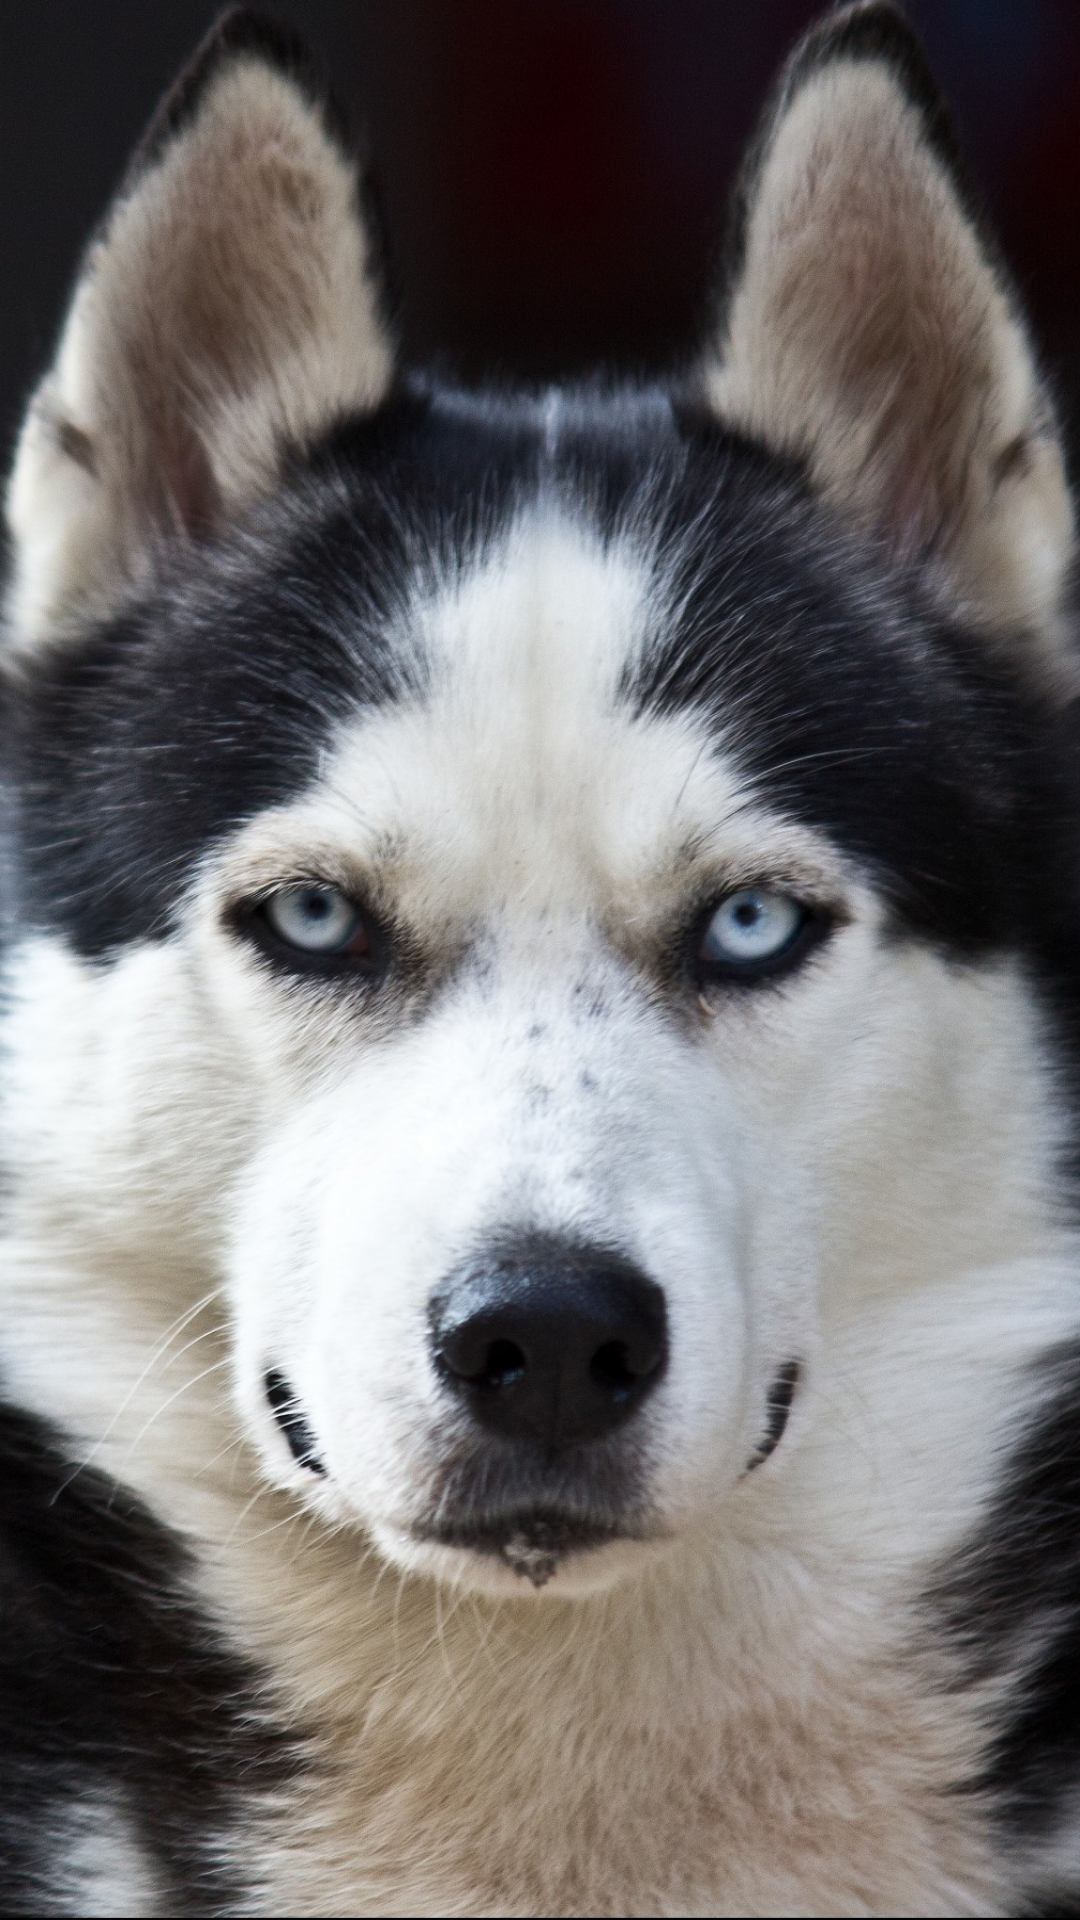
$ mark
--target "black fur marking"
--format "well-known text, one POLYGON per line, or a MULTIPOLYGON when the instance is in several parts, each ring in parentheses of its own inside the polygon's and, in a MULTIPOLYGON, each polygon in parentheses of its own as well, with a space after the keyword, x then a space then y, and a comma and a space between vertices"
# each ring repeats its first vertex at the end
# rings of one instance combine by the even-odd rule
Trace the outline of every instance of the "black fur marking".
POLYGON ((1055 1887, 1048 1895, 1041 1890, 1036 1891, 1026 1908, 1027 1913, 1038 1916, 1038 1920, 1080 1920, 1080 1891, 1072 1892, 1067 1888, 1055 1887))
POLYGON ((333 726, 366 707, 418 693, 425 667, 408 641, 408 600, 417 579, 466 566, 513 505, 512 435, 503 446, 437 417, 425 404, 402 401, 345 433, 240 532, 216 544, 185 548, 154 594, 75 644, 44 651, 9 693, 4 759, 18 822, 18 914, 23 924, 63 928, 81 954, 103 957, 128 941, 166 933, 175 899, 202 851, 257 811, 296 796, 313 777, 333 726))
POLYGON ((785 1432, 802 1369, 798 1362, 789 1362, 779 1369, 767 1393, 767 1423, 765 1437, 747 1465, 747 1472, 764 1463, 777 1448, 785 1432))
POLYGON ((656 542, 671 610, 625 690, 634 707, 663 712, 696 711, 709 720, 762 799, 823 832, 857 858, 892 903, 898 925, 963 955, 1010 947, 1066 955, 1069 937, 1058 919, 1065 891, 1059 882, 1066 785, 1075 775, 1075 751, 1064 725, 1017 676, 994 660, 982 637, 951 626, 920 597, 918 582, 889 569, 868 542, 857 543, 830 521, 790 468, 717 428, 702 424, 690 439, 691 457, 664 493, 656 542))
POLYGON ((299 1776, 300 1752, 273 1723, 261 1676, 230 1647, 189 1591, 186 1550, 135 1498, 95 1469, 75 1469, 55 1432, 31 1414, 9 1407, 0 1409, 0 1910, 8 1914, 79 1910, 63 1898, 63 1836, 87 1798, 117 1805, 148 1859, 150 1878, 161 1887, 162 1911, 179 1915, 233 1913, 240 1897, 220 1850, 234 1821, 248 1831, 262 1797, 299 1776))
POLYGON ((201 854, 258 810, 298 795, 315 775, 333 728, 367 705, 422 697, 427 669, 413 640, 410 607, 417 591, 470 568, 522 507, 551 506, 627 547, 655 570, 655 635, 622 692, 631 711, 699 712, 767 801, 822 831, 855 856, 893 904, 896 925, 966 957, 997 949, 1023 952, 1072 995, 1078 934, 1059 877, 1073 859, 1059 823, 1076 816, 1064 784, 1075 779, 1075 749, 1062 722, 973 635, 946 623, 909 579, 837 525, 790 466, 654 389, 573 393, 560 402, 555 431, 544 402, 411 388, 366 421, 341 430, 241 529, 218 542, 181 548, 156 590, 81 642, 40 651, 9 688, 5 751, 15 826, 16 924, 59 929, 88 957, 170 930, 177 898, 201 854))
POLYGON ((325 1476, 326 1468, 319 1454, 314 1434, 285 1375, 276 1369, 269 1369, 264 1378, 265 1392, 276 1421, 297 1463, 318 1475, 325 1476))
MULTIPOLYGON (((1044 1840, 1069 1815, 1075 1818, 1075 1783, 1080 1772, 1080 1345, 1069 1344, 1040 1365, 1047 1392, 1008 1462, 998 1493, 973 1539, 933 1586, 928 1600, 954 1654, 959 1654, 961 1687, 1005 1674, 1017 1677, 1011 1704, 999 1715, 975 1789, 989 1798, 1010 1841, 1044 1840)), ((1080 1912, 1080 1857, 1074 1884, 1054 1912, 1080 1912)), ((1041 1902, 1030 1911, 1051 1911, 1041 1902)))

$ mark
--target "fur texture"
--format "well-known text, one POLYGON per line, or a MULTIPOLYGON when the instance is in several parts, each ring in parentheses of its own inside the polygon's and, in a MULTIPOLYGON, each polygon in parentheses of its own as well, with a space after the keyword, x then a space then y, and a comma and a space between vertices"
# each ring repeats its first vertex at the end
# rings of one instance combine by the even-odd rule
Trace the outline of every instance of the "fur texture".
POLYGON ((664 386, 466 394, 390 366, 358 186, 306 65, 278 30, 233 14, 163 112, 88 259, 51 377, 29 413, 9 498, 15 549, 4 709, 5 855, 3 1576, 19 1631, 5 1642, 5 1911, 977 1915, 1075 1910, 1080 1901, 1076 1561, 1080 1498, 1076 793, 1065 592, 1072 528, 1057 436, 1015 301, 978 218, 918 48, 891 7, 833 13, 793 57, 745 176, 722 316, 697 373, 664 386), (447 1293, 511 1273, 556 1288, 569 1347, 578 1298, 600 1267, 664 1300, 663 1364, 600 1435, 521 1442, 493 1419, 529 1353, 458 1379, 437 1337, 447 1293), (715 955, 747 895, 797 929, 759 964, 715 955), (346 925, 336 945, 294 938, 298 900, 346 925))

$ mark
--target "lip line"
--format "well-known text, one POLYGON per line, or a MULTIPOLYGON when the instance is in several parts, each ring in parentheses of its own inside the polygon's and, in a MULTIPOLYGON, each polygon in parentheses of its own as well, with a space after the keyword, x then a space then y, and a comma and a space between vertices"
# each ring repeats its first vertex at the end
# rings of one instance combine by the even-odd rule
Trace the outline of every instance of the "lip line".
POLYGON ((610 1523, 572 1524, 526 1511, 501 1519, 496 1530, 489 1520, 478 1534, 477 1528, 413 1528, 413 1538, 419 1542, 472 1553, 500 1563, 517 1578, 527 1580, 536 1591, 545 1586, 568 1560, 619 1542, 642 1541, 643 1533, 613 1528, 610 1523))
POLYGON ((467 1522, 442 1524, 416 1522, 408 1528, 409 1537, 419 1544, 449 1548, 503 1558, 507 1543, 518 1537, 535 1537, 538 1543, 545 1538, 551 1550, 563 1556, 618 1543, 645 1544, 663 1537, 658 1530, 628 1523, 621 1524, 542 1510, 524 1508, 467 1522))

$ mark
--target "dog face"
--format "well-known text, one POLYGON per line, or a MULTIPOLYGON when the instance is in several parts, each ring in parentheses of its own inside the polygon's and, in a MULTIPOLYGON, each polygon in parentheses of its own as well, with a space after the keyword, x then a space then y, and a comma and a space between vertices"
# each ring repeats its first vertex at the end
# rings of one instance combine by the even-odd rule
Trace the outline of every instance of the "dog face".
POLYGON ((396 1563, 497 1592, 586 1592, 699 1531, 735 1526, 794 1448, 829 1329, 867 1287, 895 1287, 951 1234, 970 1250, 1041 1073, 1038 1036, 1001 1023, 1016 967, 1054 957, 1046 740, 1066 670, 1055 623, 1071 533, 1059 452, 1011 301, 973 228, 895 16, 873 6, 833 20, 796 56, 749 171, 722 342, 692 383, 661 389, 470 397, 391 373, 348 167, 291 50, 233 17, 154 134, 80 282, 58 363, 25 428, 9 506, 18 549, 11 603, 12 1062, 26 1215, 172 1288, 219 1286, 230 1307, 236 1404, 266 1473, 332 1522, 359 1526, 396 1563))
POLYGON ((625 1557, 615 1543, 663 1536, 738 1481, 770 1442, 776 1399, 806 1362, 813 1337, 814 1237, 806 1209, 806 1136, 820 1049, 828 1059, 876 909, 824 839, 754 800, 749 784, 710 750, 700 719, 652 711, 632 685, 667 614, 662 587, 630 549, 587 533, 555 509, 535 505, 514 518, 483 554, 407 609, 417 690, 340 726, 318 779, 295 801, 258 816, 209 865, 192 907, 204 979, 229 996, 283 1097, 247 1168, 232 1258, 243 1401, 271 1464, 338 1514, 359 1512, 396 1556, 498 1581, 508 1560, 540 1582, 574 1546, 594 1548, 572 1577, 589 1582, 625 1557))

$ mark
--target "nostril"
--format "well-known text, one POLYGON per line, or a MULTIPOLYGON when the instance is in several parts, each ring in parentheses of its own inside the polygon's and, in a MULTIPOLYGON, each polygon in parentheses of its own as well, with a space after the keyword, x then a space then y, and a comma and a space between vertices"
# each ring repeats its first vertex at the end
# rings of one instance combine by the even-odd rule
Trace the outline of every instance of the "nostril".
POLYGON ((605 1343, 597 1349, 589 1364, 589 1375, 595 1386, 616 1399, 623 1398, 638 1391, 641 1385, 658 1367, 661 1357, 659 1350, 632 1354, 627 1342, 615 1340, 605 1343))
POLYGON ((524 1376, 527 1366, 526 1356, 517 1344, 509 1340, 501 1339, 494 1341, 489 1347, 481 1373, 474 1377, 474 1383, 497 1388, 512 1385, 524 1376))
POLYGON ((440 1368, 454 1379, 470 1386, 495 1388, 512 1385, 523 1377, 528 1367, 528 1359, 521 1346, 515 1340, 495 1334, 482 1322, 478 1325, 471 1322, 448 1329, 436 1343, 436 1355, 440 1368))

